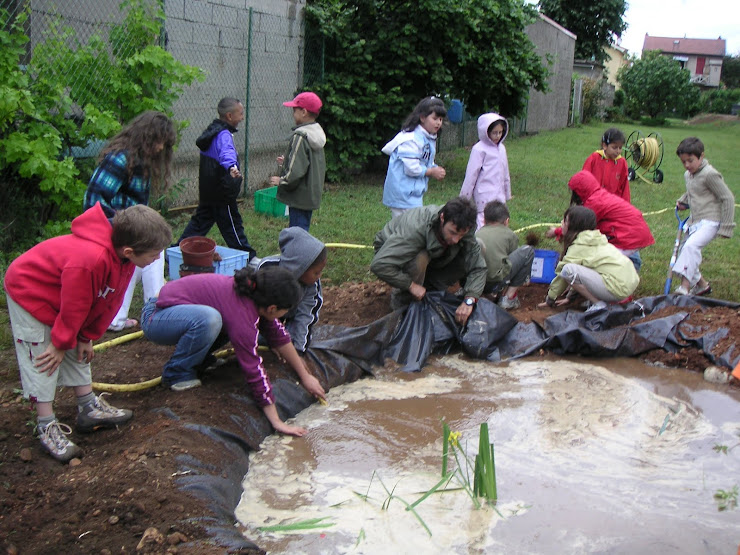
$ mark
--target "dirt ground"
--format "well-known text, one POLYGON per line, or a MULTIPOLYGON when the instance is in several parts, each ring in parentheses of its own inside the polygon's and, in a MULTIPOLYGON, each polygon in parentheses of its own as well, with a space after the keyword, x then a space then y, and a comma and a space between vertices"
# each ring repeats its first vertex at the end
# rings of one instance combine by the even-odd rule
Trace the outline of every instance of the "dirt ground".
MULTIPOLYGON (((217 469, 224 468, 220 451, 171 417, 170 411, 185 420, 236 432, 238 424, 227 417, 226 402, 231 394, 244 390, 243 379, 233 357, 209 377, 204 387, 177 394, 159 386, 136 392, 111 394, 110 401, 117 406, 133 409, 135 416, 131 423, 116 430, 101 431, 87 436, 73 433, 72 438, 84 449, 84 457, 63 465, 45 454, 32 434, 33 413, 30 405, 21 398, 14 351, 0 351, 0 546, 7 553, 96 553, 100 554, 127 553, 256 553, 260 551, 241 548, 236 550, 216 544, 203 519, 214 514, 204 501, 179 489, 178 480, 185 474, 183 461, 195 458, 217 469)), ((138 339, 96 354, 93 364, 93 381, 108 383, 135 383, 158 377, 173 347, 160 347, 138 339)), ((389 312, 390 287, 376 281, 325 288, 325 305, 321 313, 321 323, 354 327, 369 323, 389 312)), ((674 355, 660 350, 648 352, 643 358, 651 363, 702 372, 710 363, 698 349, 684 349, 674 355)), ((688 321, 709 329, 728 326, 732 340, 740 335, 740 310, 725 308, 694 311, 688 321)), ((546 285, 532 284, 520 290, 521 308, 512 312, 519 320, 541 322, 556 310, 535 307, 545 296, 546 285)), ((75 403, 71 393, 65 390, 57 397, 56 414, 62 422, 74 424, 75 403)), ((265 353, 266 366, 273 377, 285 371, 270 352, 265 353)), ((101 342, 123 334, 107 334, 101 342)))

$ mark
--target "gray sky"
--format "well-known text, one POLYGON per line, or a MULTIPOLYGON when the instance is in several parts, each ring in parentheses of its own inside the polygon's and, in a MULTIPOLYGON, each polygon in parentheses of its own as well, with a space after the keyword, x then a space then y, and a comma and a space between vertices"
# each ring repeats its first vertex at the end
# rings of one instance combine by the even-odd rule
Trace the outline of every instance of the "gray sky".
POLYGON ((628 0, 628 7, 625 18, 629 26, 621 39, 621 46, 629 50, 631 54, 641 55, 645 32, 652 36, 685 38, 713 39, 722 38, 726 40, 726 55, 740 56, 740 2, 736 0, 628 0))

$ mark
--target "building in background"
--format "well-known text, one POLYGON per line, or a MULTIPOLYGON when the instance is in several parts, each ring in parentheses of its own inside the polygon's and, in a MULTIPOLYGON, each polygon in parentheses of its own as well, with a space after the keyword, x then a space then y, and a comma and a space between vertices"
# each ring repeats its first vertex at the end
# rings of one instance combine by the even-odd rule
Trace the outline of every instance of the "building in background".
POLYGON ((691 72, 691 82, 704 87, 719 88, 722 64, 726 51, 726 40, 721 38, 715 39, 695 39, 691 38, 655 37, 649 36, 646 32, 642 52, 644 53, 651 50, 659 50, 663 55, 671 57, 678 62, 682 68, 687 69, 691 72))

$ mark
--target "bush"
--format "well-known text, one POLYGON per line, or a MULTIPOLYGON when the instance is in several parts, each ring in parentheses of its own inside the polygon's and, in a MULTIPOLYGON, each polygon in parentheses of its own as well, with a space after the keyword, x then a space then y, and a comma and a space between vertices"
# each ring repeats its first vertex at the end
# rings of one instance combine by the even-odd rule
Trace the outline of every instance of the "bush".
POLYGON ((700 107, 699 111, 708 113, 723 114, 731 114, 733 104, 740 104, 740 87, 733 89, 719 89, 702 92, 700 103, 700 107))

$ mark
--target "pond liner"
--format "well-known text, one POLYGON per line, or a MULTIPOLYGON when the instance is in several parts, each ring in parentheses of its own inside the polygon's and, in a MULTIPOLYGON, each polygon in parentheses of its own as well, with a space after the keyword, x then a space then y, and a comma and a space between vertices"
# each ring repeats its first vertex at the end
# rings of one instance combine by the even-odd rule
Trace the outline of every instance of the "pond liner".
MULTIPOLYGON (((726 328, 703 333, 702 327, 681 325, 696 308, 722 306, 740 309, 740 304, 702 297, 678 296, 661 296, 642 298, 624 305, 615 305, 590 313, 568 310, 547 318, 543 324, 518 322, 513 316, 485 299, 480 299, 464 329, 453 318, 461 299, 447 293, 429 292, 422 302, 413 303, 405 310, 398 310, 368 325, 352 328, 326 325, 317 327, 306 355, 326 390, 374 374, 390 357, 405 371, 421 371, 430 355, 459 349, 474 358, 498 362, 522 358, 545 348, 557 354, 578 354, 591 357, 635 356, 658 347, 673 352, 685 346, 696 346, 717 365, 732 368, 740 361, 740 355, 734 344, 717 357, 710 351, 730 333, 726 328), (669 306, 677 306, 686 309, 661 318, 640 322, 641 318, 669 306)), ((241 496, 241 483, 249 468, 249 455, 274 430, 249 395, 231 392, 228 403, 232 408, 231 421, 237 425, 238 433, 196 423, 182 423, 188 430, 200 434, 221 448, 219 468, 186 455, 177 458, 183 475, 177 478, 178 487, 205 501, 214 516, 197 519, 214 541, 234 552, 261 552, 260 548, 241 534, 233 514, 241 496)), ((278 413, 285 420, 292 418, 315 401, 285 366, 271 372, 278 413)), ((172 420, 179 420, 178 414, 169 409, 162 409, 172 420)))

